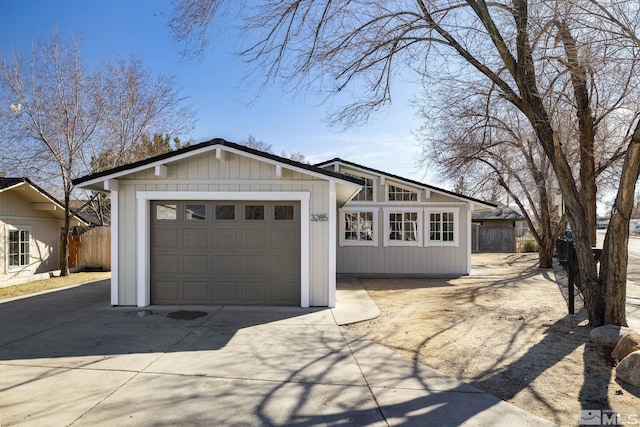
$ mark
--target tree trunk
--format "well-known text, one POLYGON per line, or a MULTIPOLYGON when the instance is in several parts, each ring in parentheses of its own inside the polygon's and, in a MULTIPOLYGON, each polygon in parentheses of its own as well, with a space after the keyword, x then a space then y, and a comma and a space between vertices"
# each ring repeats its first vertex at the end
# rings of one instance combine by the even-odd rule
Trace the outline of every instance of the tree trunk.
POLYGON ((625 155, 618 192, 612 209, 610 222, 607 231, 601 259, 600 280, 606 291, 606 299, 605 320, 606 324, 626 325, 626 285, 628 253, 629 221, 633 207, 636 184, 640 173, 640 122, 638 122, 625 155))
POLYGON ((553 257, 555 250, 555 240, 551 234, 545 232, 542 239, 538 249, 539 261, 539 268, 553 268, 553 257))
POLYGON ((65 191, 65 198, 64 202, 65 214, 64 223, 62 233, 62 238, 61 257, 60 264, 61 276, 66 276, 70 275, 68 259, 69 261, 69 238, 71 213, 70 210, 70 196, 69 192, 65 191))

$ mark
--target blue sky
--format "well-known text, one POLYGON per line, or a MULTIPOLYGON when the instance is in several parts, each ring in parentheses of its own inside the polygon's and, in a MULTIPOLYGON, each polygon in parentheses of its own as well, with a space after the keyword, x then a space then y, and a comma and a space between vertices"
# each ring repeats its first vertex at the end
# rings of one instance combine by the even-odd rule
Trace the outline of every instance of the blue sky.
POLYGON ((434 184, 432 175, 416 167, 420 148, 412 132, 420 127, 414 109, 408 106, 413 88, 406 86, 397 86, 392 107, 372 115, 367 125, 343 131, 330 127, 324 120, 332 105, 314 97, 286 93, 279 84, 269 87, 254 103, 257 87, 243 87, 242 77, 246 74, 245 64, 232 53, 237 47, 231 37, 220 37, 202 59, 185 60, 178 54, 182 47, 172 40, 166 22, 172 11, 171 0, 113 0, 105 1, 83 0, 30 0, 26 1, 2 1, 0 8, 0 23, 3 30, 0 39, 0 50, 5 53, 12 49, 19 49, 27 56, 35 40, 47 40, 56 27, 63 37, 81 37, 81 52, 88 66, 99 64, 103 60, 137 55, 152 72, 173 75, 198 112, 198 123, 191 139, 197 142, 219 137, 238 143, 250 134, 271 145, 276 152, 302 152, 312 163, 338 157, 412 179, 434 184))

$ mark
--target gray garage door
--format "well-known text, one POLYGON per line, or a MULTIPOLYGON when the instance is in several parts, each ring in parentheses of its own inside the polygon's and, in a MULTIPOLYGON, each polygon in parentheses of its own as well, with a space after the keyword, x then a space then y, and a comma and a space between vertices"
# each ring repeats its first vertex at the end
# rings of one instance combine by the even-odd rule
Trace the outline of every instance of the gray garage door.
POLYGON ((300 305, 300 208, 298 202, 183 201, 153 201, 151 208, 151 246, 150 255, 151 303, 156 304, 247 304, 300 305))

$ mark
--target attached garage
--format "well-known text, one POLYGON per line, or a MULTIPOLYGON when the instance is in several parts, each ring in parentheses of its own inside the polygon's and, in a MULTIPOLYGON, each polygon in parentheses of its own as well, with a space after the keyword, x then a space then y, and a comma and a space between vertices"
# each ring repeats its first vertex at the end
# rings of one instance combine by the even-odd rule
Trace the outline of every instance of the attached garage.
POLYGON ((300 305, 300 203, 289 201, 258 201, 151 201, 150 264, 150 287, 152 304, 205 304, 300 305))
POLYGON ((73 180, 76 186, 87 190, 107 192, 111 194, 112 253, 111 305, 190 304, 254 304, 258 305, 335 306, 337 211, 362 189, 363 180, 266 153, 219 139, 215 139, 144 160, 73 180))

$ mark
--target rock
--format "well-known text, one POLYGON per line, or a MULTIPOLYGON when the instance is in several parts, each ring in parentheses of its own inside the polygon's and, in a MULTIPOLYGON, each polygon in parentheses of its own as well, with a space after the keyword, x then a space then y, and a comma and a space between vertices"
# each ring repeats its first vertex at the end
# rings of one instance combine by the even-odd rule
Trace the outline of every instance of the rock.
POLYGON ((616 370, 616 374, 617 378, 630 384, 635 386, 640 387, 640 351, 636 351, 631 353, 626 357, 617 365, 616 370))
POLYGON ((590 340, 596 344, 607 347, 615 347, 619 340, 622 336, 628 333, 635 332, 632 328, 625 327, 614 325, 605 325, 603 326, 594 328, 590 333, 590 340))
POLYGON ((612 358, 619 361, 623 359, 628 355, 636 351, 640 351, 640 334, 635 332, 631 332, 622 336, 616 345, 614 349, 611 354, 612 358))

